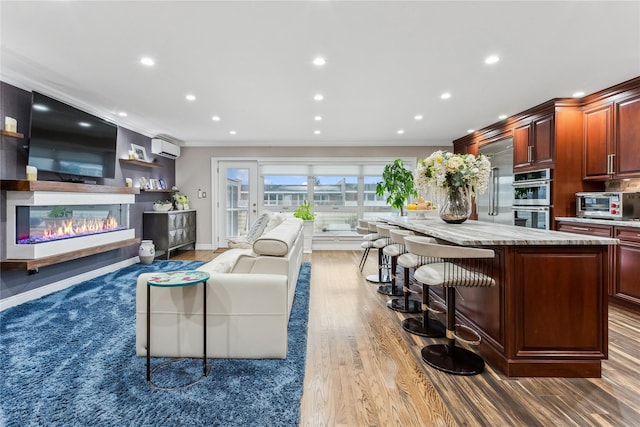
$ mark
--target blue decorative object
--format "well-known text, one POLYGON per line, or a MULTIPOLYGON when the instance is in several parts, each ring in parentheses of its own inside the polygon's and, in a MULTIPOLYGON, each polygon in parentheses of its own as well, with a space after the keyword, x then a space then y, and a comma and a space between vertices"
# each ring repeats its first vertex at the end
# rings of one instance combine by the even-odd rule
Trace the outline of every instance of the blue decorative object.
MULTIPOLYGON (((158 426, 294 426, 298 424, 305 366, 310 274, 310 263, 302 265, 289 324, 288 356, 285 360, 208 359, 212 367, 210 376, 193 386, 179 391, 159 391, 148 387, 145 381, 145 358, 135 356, 135 294, 137 275, 146 272, 196 269, 202 262, 157 261, 150 265, 137 264, 0 312, 0 425, 11 426, 158 426)), ((175 379, 177 383, 193 376, 199 365, 186 363, 182 369, 175 364, 175 379)))

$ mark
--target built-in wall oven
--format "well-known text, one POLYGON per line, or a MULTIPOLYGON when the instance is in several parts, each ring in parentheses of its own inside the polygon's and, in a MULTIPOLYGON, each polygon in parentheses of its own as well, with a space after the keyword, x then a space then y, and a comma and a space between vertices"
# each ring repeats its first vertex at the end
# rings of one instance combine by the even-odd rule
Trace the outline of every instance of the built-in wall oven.
POLYGON ((512 207, 513 225, 547 230, 550 229, 551 201, 551 169, 544 169, 515 173, 513 179, 513 203, 512 207))

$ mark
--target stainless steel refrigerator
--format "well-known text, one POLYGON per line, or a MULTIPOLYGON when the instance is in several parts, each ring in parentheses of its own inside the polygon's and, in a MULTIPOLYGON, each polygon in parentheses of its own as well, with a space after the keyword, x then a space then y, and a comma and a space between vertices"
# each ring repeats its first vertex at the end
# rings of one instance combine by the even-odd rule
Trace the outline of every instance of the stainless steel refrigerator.
POLYGON ((513 225, 513 216, 512 212, 513 196, 513 138, 507 138, 480 148, 479 152, 489 157, 491 164, 491 173, 487 190, 477 198, 477 204, 478 220, 482 221, 513 225))

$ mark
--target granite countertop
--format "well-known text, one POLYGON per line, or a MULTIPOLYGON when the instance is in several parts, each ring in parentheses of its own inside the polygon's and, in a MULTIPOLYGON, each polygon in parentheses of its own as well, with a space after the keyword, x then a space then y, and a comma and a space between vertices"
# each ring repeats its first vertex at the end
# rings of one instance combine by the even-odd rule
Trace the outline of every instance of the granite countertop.
POLYGON ((571 233, 536 229, 469 220, 461 224, 447 224, 437 217, 429 217, 422 219, 407 217, 384 218, 391 223, 426 235, 464 246, 488 245, 497 246, 505 245, 510 246, 533 245, 615 245, 619 243, 619 239, 598 237, 571 233))
POLYGON ((596 219, 588 218, 566 217, 556 217, 555 220, 557 221, 572 222, 576 223, 593 224, 605 225, 612 226, 612 225, 619 226, 640 228, 640 220, 616 220, 596 219))

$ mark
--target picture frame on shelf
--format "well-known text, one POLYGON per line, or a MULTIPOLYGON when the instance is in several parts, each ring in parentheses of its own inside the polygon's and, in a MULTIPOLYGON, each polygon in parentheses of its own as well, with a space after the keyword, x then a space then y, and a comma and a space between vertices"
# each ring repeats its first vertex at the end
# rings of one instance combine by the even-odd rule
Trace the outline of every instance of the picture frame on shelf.
POLYGON ((149 161, 146 154, 146 150, 145 147, 135 144, 131 144, 131 147, 134 153, 137 160, 148 162, 149 161))
POLYGON ((161 179, 158 179, 159 189, 164 190, 168 189, 167 188, 165 180, 163 178, 159 178, 161 179))
POLYGON ((158 180, 154 178, 150 178, 149 181, 149 186, 151 190, 157 190, 160 188, 158 182, 158 180))

